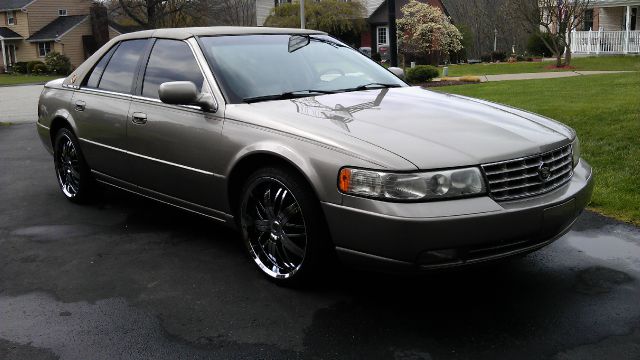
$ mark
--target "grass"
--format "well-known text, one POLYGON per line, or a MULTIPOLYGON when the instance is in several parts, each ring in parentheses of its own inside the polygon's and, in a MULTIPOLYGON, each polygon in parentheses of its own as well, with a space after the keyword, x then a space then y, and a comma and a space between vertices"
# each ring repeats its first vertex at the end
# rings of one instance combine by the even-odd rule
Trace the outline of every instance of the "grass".
POLYGON ((576 129, 582 143, 582 155, 594 168, 596 184, 590 208, 605 215, 611 216, 640 226, 640 73, 597 75, 552 79, 499 82, 441 87, 437 91, 460 94, 515 106, 556 119, 576 129))
POLYGON ((4 74, 0 74, 0 86, 5 85, 13 85, 35 83, 42 83, 59 78, 61 76, 39 75, 24 75, 4 74))
POLYGON ((601 56, 599 57, 585 57, 573 58, 571 65, 574 69, 547 69, 546 67, 554 65, 556 62, 523 62, 511 63, 489 64, 477 64, 449 65, 449 76, 480 75, 488 75, 543 72, 558 71, 614 70, 625 70, 640 71, 640 56, 601 56))
POLYGON ((4 122, 0 121, 0 126, 9 126, 14 124, 10 122, 4 122))

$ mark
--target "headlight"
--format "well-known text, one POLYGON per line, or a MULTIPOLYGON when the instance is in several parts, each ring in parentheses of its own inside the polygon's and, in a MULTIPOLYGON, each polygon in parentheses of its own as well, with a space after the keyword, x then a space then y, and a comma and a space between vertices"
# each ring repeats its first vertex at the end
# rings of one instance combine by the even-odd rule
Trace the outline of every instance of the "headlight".
POLYGON ((576 136, 572 144, 572 149, 573 167, 576 167, 580 159, 581 153, 580 147, 580 143, 579 139, 576 134, 576 136))
POLYGON ((481 172, 478 168, 470 168, 414 173, 393 173, 369 170, 349 168, 342 168, 339 174, 338 185, 341 192, 354 195, 390 200, 407 201, 442 199, 461 197, 485 193, 485 187, 481 172))

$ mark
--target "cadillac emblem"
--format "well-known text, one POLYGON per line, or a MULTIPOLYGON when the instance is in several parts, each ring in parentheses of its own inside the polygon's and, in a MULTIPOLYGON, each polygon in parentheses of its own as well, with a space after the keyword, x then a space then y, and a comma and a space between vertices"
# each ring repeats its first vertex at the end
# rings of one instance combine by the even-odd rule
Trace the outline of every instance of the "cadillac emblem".
POLYGON ((538 175, 541 181, 546 182, 551 176, 551 172, 550 168, 543 163, 538 167, 538 175))

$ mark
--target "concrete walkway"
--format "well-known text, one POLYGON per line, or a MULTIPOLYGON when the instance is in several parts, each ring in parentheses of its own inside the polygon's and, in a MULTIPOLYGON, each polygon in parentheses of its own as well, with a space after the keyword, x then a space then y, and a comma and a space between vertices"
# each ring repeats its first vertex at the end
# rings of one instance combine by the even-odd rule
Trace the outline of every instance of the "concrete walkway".
MULTIPOLYGON (((519 80, 548 79, 555 78, 572 77, 586 75, 612 74, 632 72, 634 71, 559 71, 557 72, 522 73, 491 75, 479 75, 480 81, 485 82, 519 80)), ((448 77, 448 79, 457 80, 461 77, 448 77)), ((440 81, 440 79, 435 79, 435 81, 440 81)))
POLYGON ((43 88, 43 85, 25 85, 23 86, 14 86, 0 87, 0 122, 21 123, 34 123, 37 119, 37 105, 39 96, 43 88))

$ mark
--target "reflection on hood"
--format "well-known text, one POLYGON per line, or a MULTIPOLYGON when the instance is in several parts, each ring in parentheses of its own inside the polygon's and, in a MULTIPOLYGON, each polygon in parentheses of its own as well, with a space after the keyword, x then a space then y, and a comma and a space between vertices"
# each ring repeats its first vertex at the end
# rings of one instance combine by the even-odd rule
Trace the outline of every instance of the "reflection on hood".
POLYGON ((330 120, 331 122, 349 133, 350 131, 348 124, 356 119, 353 116, 353 114, 363 110, 372 109, 380 105, 383 99, 390 90, 386 88, 381 90, 374 100, 345 107, 341 104, 337 104, 332 108, 319 102, 315 96, 289 100, 296 105, 297 112, 301 114, 318 118, 322 118, 330 120))

